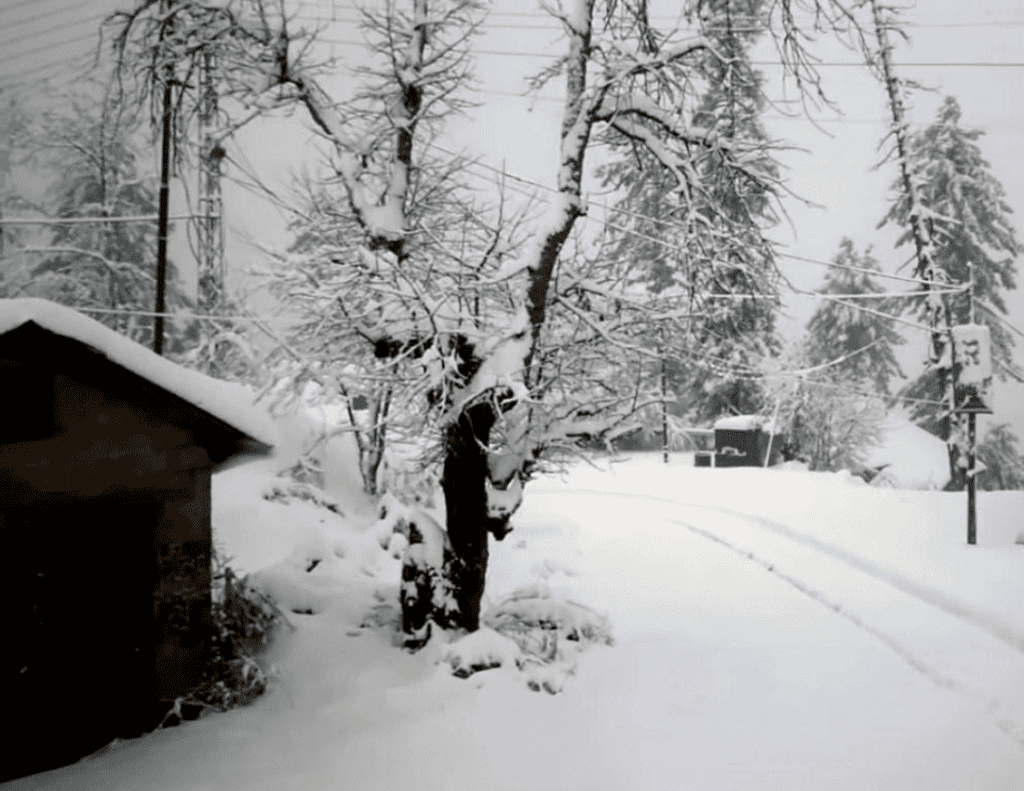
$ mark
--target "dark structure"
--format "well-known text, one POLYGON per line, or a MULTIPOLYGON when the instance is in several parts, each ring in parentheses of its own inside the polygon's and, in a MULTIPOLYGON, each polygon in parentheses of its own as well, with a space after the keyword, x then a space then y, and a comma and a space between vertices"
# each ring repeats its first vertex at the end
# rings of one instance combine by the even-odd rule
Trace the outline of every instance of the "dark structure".
POLYGON ((73 762, 118 737, 134 737, 155 727, 172 701, 196 685, 204 669, 210 637, 211 470, 239 453, 268 451, 273 431, 261 430, 260 414, 229 402, 216 396, 243 392, 177 366, 75 312, 40 300, 0 301, 0 498, 0 584, 8 618, 3 651, 2 692, 8 726, 0 767, 0 781, 73 762))
POLYGON ((762 424, 755 416, 742 416, 735 418, 726 418, 716 423, 714 430, 714 439, 715 449, 713 454, 709 451, 698 451, 695 455, 695 467, 763 467, 769 453, 768 465, 777 463, 781 455, 783 443, 783 437, 765 430, 762 424))

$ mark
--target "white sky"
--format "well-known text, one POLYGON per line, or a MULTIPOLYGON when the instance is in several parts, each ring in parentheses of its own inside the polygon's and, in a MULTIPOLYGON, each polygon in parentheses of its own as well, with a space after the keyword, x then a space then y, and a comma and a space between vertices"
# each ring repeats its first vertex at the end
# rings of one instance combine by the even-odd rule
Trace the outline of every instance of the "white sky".
MULTIPOLYGON (((894 231, 874 228, 885 212, 895 169, 890 165, 875 170, 887 115, 884 91, 862 67, 822 65, 827 92, 841 107, 841 117, 825 109, 817 114, 818 126, 769 110, 764 121, 772 134, 798 149, 783 154, 790 189, 823 208, 810 208, 793 199, 786 202, 793 227, 779 226, 772 234, 794 254, 818 260, 830 260, 843 236, 851 236, 859 249, 872 244, 885 270, 892 271, 912 253, 908 247, 893 250, 894 231)), ((913 124, 928 124, 944 95, 954 94, 962 106, 964 124, 986 130, 980 144, 1015 211, 1019 235, 1024 237, 1024 166, 1019 141, 1024 122, 1024 13, 1023 0, 984 0, 967 4, 954 0, 930 0, 911 5, 904 15, 911 41, 897 44, 896 59, 900 75, 936 88, 934 93, 918 92, 908 113, 913 124), (977 63, 1013 63, 1017 66, 970 66, 977 63)), ((562 81, 550 84, 535 100, 521 97, 526 79, 561 51, 556 25, 534 3, 496 0, 478 45, 479 107, 451 125, 445 145, 479 155, 483 163, 545 186, 555 186, 562 81)), ((45 77, 59 84, 73 77, 95 41, 96 22, 119 4, 111 0, 0 0, 0 86, 28 86, 45 77)), ((237 278, 245 270, 265 267, 265 258, 253 244, 281 250, 288 244, 281 215, 260 199, 225 184, 225 212, 228 223, 228 266, 237 278)), ((298 112, 294 119, 262 122, 241 138, 240 145, 263 178, 285 191, 292 171, 314 167, 308 129, 298 112)), ((338 77, 328 85, 339 97, 352 87, 351 69, 361 61, 360 34, 350 24, 355 15, 351 0, 291 2, 302 22, 326 25, 322 35, 339 61, 338 77)), ((1024 435, 1024 386, 1000 387, 996 404, 998 420, 1012 419, 1024 435)), ((798 288, 812 289, 820 283, 824 266, 786 261, 782 270, 798 288)), ((811 299, 794 296, 787 300, 786 334, 797 334, 815 305, 811 299)), ((824 63, 857 62, 857 54, 825 39, 813 45, 824 63)), ((920 338, 903 350, 904 369, 913 372, 924 358, 920 338)), ((1011 322, 1024 329, 1024 289, 1010 297, 1011 322)), ((679 3, 652 3, 656 23, 674 20, 679 3)), ((765 65, 769 96, 782 97, 778 66, 765 65)), ((776 60, 769 48, 754 55, 761 61, 776 60)), ((1017 362, 1024 362, 1024 338, 1019 338, 1017 362)), ((184 212, 180 194, 171 213, 184 212)), ((489 171, 476 167, 484 184, 489 171)))

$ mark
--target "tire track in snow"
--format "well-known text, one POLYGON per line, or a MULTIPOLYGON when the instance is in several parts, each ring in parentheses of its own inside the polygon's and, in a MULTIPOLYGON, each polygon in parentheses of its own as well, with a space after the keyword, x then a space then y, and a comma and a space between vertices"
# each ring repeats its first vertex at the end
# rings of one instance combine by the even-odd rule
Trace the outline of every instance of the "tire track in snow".
POLYGON ((721 545, 729 549, 742 557, 755 563, 787 583, 805 595, 850 621, 859 628, 875 637, 892 649, 904 659, 916 670, 926 676, 938 686, 961 692, 965 691, 961 684, 927 664, 887 634, 871 626, 853 613, 830 599, 823 593, 810 587, 794 577, 777 569, 773 563, 762 558, 752 552, 737 546, 714 533, 678 519, 666 518, 667 522, 681 526, 694 533, 721 545))
MULTIPOLYGON (((721 507, 691 504, 663 497, 634 493, 587 489, 568 489, 545 488, 534 490, 546 494, 567 494, 580 493, 642 500, 686 508, 694 508, 718 513, 768 531, 790 541, 807 547, 852 568, 877 582, 892 586, 913 599, 982 630, 1016 652, 1024 653, 1024 636, 1011 627, 940 592, 883 569, 864 559, 767 519, 721 507)), ((826 607, 889 647, 915 670, 943 689, 972 696, 984 705, 996 727, 1024 748, 1024 722, 1018 722, 1016 717, 1001 714, 1002 705, 989 694, 958 681, 923 660, 890 634, 869 624, 865 620, 798 578, 780 570, 777 565, 711 531, 672 517, 663 517, 664 521, 676 525, 726 548, 761 567, 813 600, 826 607)))
POLYGON ((957 693, 971 695, 982 702, 996 727, 1024 748, 1024 736, 1020 724, 998 715, 1000 704, 982 693, 972 690, 923 661, 898 641, 885 632, 872 626, 856 615, 830 599, 823 593, 810 587, 794 577, 775 568, 775 564, 765 560, 754 553, 737 546, 713 533, 678 519, 666 518, 667 522, 678 525, 696 534, 723 546, 744 558, 755 563, 793 587, 800 592, 846 619, 887 646, 902 658, 915 670, 928 678, 937 686, 957 693))
MULTIPOLYGON (((669 498, 624 492, 575 488, 569 491, 590 494, 638 499, 715 512, 757 525, 777 535, 820 552, 853 568, 875 579, 888 584, 948 614, 971 623, 1006 645, 1024 654, 1024 632, 994 616, 983 612, 941 591, 916 582, 901 575, 881 567, 862 557, 797 531, 772 520, 722 507, 687 503, 669 498)), ((558 489, 547 488, 536 490, 548 493, 559 493, 558 489)))

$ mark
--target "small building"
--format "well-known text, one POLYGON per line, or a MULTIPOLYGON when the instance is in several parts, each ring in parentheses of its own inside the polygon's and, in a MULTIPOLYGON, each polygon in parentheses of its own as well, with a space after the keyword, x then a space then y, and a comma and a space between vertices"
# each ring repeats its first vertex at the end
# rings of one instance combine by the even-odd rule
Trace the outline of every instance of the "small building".
POLYGON ((761 467, 776 463, 781 455, 782 439, 775 431, 770 422, 758 415, 743 415, 720 418, 714 424, 714 452, 698 452, 695 457, 695 466, 734 467, 761 467))
POLYGON ((194 688, 205 667, 210 637, 211 473, 226 461, 247 453, 266 453, 275 442, 275 426, 244 387, 215 380, 172 363, 72 309, 39 299, 0 300, 0 584, 7 617, 3 651, 2 690, 8 727, 0 767, 0 781, 72 762, 116 738, 137 736, 156 726, 172 700, 194 688))

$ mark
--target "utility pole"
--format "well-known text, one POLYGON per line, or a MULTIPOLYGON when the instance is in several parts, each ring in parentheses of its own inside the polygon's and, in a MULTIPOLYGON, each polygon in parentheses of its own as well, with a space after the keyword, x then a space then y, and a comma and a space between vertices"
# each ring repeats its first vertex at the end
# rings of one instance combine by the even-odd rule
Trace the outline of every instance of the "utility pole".
POLYGON ((955 327, 952 332, 954 349, 961 363, 955 397, 957 414, 968 414, 967 449, 967 545, 976 545, 977 525, 976 504, 976 414, 991 414, 991 410, 987 403, 988 395, 986 391, 991 377, 991 340, 988 326, 975 325, 973 267, 972 261, 967 263, 970 279, 968 292, 970 320, 968 324, 955 327))
POLYGON ((662 440, 663 462, 668 465, 670 461, 669 449, 670 447, 669 436, 669 427, 667 403, 667 364, 664 355, 664 349, 661 348, 660 371, 661 407, 662 429, 662 440))
MULTIPOLYGON (((162 139, 158 221, 156 291, 153 349, 156 354, 162 355, 163 347, 167 254, 169 207, 169 187, 173 100, 173 82, 174 66, 169 61, 164 68, 162 116, 162 139)), ((165 10, 170 10, 172 0, 165 0, 165 10)), ((165 50, 162 57, 168 57, 165 50)), ((161 32, 161 42, 165 35, 161 32)))
POLYGON ((893 23, 892 15, 884 20, 879 0, 870 0, 873 22, 879 49, 879 66, 886 89, 892 121, 891 132, 894 138, 903 189, 909 204, 909 219, 917 260, 915 276, 921 278, 927 295, 927 320, 932 330, 932 340, 929 351, 929 364, 942 379, 943 397, 947 414, 944 440, 952 462, 954 453, 950 445, 957 420, 955 385, 953 381, 955 360, 955 352, 951 337, 950 316, 942 296, 936 291, 937 271, 934 258, 935 252, 931 226, 927 219, 917 186, 914 182, 907 143, 907 125, 902 95, 902 83, 896 75, 892 62, 892 48, 887 31, 893 23))
POLYGON ((153 350, 157 355, 162 355, 163 347, 167 256, 169 205, 169 177, 172 122, 171 118, 173 98, 171 82, 169 78, 165 82, 163 101, 161 166, 158 219, 156 291, 153 350))
MULTIPOLYGON (((968 501, 967 526, 967 544, 972 545, 976 544, 976 472, 975 468, 976 456, 976 412, 970 411, 968 418, 968 448, 967 497, 968 501)), ((971 325, 975 324, 973 262, 968 261, 969 283, 968 296, 969 304, 969 321, 971 325)))
POLYGON ((200 154, 198 178, 199 211, 198 226, 198 312, 207 315, 215 315, 222 306, 225 284, 223 231, 220 164, 224 151, 216 134, 218 103, 215 74, 217 66, 215 53, 207 49, 203 51, 199 77, 199 134, 200 154))

